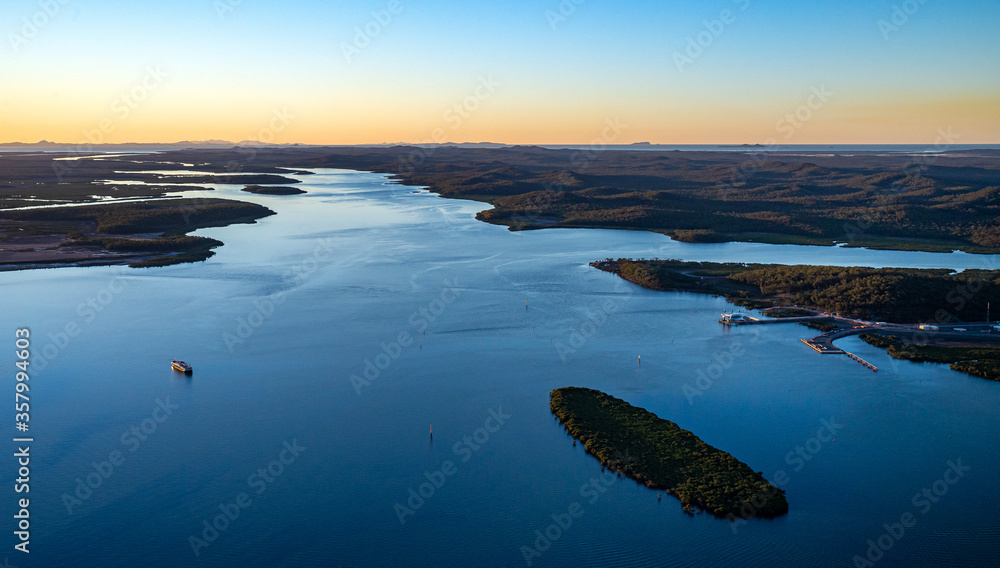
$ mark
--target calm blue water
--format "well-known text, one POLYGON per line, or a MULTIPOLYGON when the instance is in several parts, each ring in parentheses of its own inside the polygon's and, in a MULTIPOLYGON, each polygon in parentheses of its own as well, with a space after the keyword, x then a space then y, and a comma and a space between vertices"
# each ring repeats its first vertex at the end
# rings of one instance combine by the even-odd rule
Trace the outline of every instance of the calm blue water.
MULTIPOLYGON (((820 356, 799 343, 811 330, 795 325, 725 330, 715 320, 727 303, 711 296, 646 291, 586 265, 609 255, 700 260, 968 268, 990 266, 995 257, 749 244, 689 245, 640 231, 562 230, 514 233, 473 220, 483 204, 441 199, 366 173, 327 170, 303 178, 307 196, 253 196, 224 185, 204 196, 233 196, 265 204, 279 213, 256 224, 199 231, 227 243, 205 263, 141 270, 113 267, 4 273, 0 309, 10 345, 3 360, 12 377, 13 329, 26 325, 32 332, 31 558, 10 548, 4 553, 13 565, 94 567, 259 566, 524 566, 527 546, 534 566, 848 566, 907 512, 917 521, 877 562, 878 566, 988 566, 1000 562, 1000 505, 997 501, 1000 384, 953 373, 946 366, 891 362, 885 354, 851 338, 840 343, 883 368, 877 375, 844 357, 820 356), (601 389, 676 422, 775 480, 781 471, 792 512, 781 519, 736 525, 705 516, 686 517, 677 502, 623 479, 581 493, 581 486, 601 476, 601 467, 567 436, 548 410, 548 391, 568 384, 601 389), (925 512, 911 498, 942 479, 950 459, 970 468, 925 512), (169 371, 170 358, 186 358, 196 369, 190 380, 169 371), (578 515, 566 529, 549 526, 574 504, 578 515), (832 441, 813 440, 825 420, 837 425, 832 441), (89 474, 97 489, 76 493, 89 474), (190 536, 207 539, 195 556, 190 536)), ((11 528, 16 495, 11 484, 2 511, 11 528)), ((3 421, 3 435, 14 436, 11 420, 3 421)))

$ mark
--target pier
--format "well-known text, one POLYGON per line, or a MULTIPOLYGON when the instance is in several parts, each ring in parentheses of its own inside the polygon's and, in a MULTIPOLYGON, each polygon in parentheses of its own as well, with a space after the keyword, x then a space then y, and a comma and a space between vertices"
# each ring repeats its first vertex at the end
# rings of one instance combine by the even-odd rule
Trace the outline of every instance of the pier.
POLYGON ((859 363, 868 368, 874 372, 878 373, 878 368, 874 365, 868 362, 862 358, 854 354, 844 351, 840 351, 847 355, 854 360, 859 363))
POLYGON ((822 315, 795 317, 761 319, 743 314, 724 314, 718 321, 724 325, 743 325, 766 324, 789 323, 801 323, 826 319, 830 319, 831 316, 822 315))
POLYGON ((822 354, 845 354, 846 352, 834 346, 830 342, 814 341, 815 338, 811 339, 802 339, 801 341, 809 347, 822 354))
POLYGON ((813 314, 805 316, 766 318, 759 318, 740 313, 723 313, 718 322, 727 326, 790 323, 804 323, 812 321, 826 321, 835 324, 838 328, 811 338, 800 341, 820 354, 835 354, 847 356, 874 372, 878 372, 878 367, 854 354, 843 350, 833 345, 833 341, 844 337, 866 333, 881 335, 903 335, 921 333, 940 341, 982 344, 1000 344, 1000 325, 996 329, 989 322, 953 322, 934 325, 928 324, 905 324, 881 322, 870 322, 844 317, 836 313, 827 313, 811 308, 803 308, 796 306, 773 308, 776 309, 792 309, 813 314))
POLYGON ((750 325, 788 323, 802 323, 820 320, 830 320, 847 328, 824 333, 809 339, 801 339, 802 343, 821 354, 846 355, 874 372, 878 372, 877 366, 852 353, 843 350, 833 345, 833 341, 840 338, 861 333, 870 327, 856 320, 852 320, 835 316, 831 314, 818 314, 809 316, 761 319, 752 317, 745 314, 723 314, 719 321, 724 325, 750 325))

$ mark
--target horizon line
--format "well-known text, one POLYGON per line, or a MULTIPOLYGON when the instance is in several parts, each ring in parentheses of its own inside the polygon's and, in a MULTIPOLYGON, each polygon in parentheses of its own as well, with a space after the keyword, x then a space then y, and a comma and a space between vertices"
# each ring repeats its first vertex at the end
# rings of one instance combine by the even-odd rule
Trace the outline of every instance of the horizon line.
POLYGON ((593 142, 563 142, 523 143, 480 141, 446 142, 404 142, 312 143, 303 142, 267 143, 249 139, 236 141, 210 139, 206 140, 184 140, 169 142, 123 142, 109 143, 73 142, 54 142, 43 139, 37 142, 26 142, 18 141, 0 142, 0 146, 60 146, 65 147, 144 146, 162 145, 171 146, 187 144, 208 146, 241 145, 252 145, 266 147, 306 146, 311 147, 434 146, 498 146, 502 147, 535 146, 539 147, 552 146, 628 147, 687 146, 734 147, 855 146, 941 146, 948 147, 986 145, 991 146, 1000 146, 1000 141, 938 144, 931 142, 916 143, 912 142, 815 142, 793 143, 734 143, 730 142, 708 143, 676 143, 646 142, 597 144, 593 142))

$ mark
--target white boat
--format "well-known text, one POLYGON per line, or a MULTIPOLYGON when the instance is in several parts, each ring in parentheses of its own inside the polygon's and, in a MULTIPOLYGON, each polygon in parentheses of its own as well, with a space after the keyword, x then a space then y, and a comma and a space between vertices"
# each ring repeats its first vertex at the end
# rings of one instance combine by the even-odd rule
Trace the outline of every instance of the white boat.
POLYGON ((723 313, 720 318, 720 323, 727 324, 739 324, 753 321, 753 319, 746 315, 741 313, 723 313))

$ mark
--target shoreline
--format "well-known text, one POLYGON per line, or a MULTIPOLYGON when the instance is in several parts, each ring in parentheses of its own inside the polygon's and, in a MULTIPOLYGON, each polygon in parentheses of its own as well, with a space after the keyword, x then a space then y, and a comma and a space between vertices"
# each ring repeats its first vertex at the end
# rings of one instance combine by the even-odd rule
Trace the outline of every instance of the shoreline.
POLYGON ((476 215, 479 220, 519 230, 547 228, 606 228, 649 231, 668 235, 681 242, 753 242, 935 252, 963 251, 972 254, 1000 254, 1000 228, 982 224, 983 216, 993 216, 992 189, 1000 183, 1000 172, 994 152, 951 152, 947 159, 932 157, 934 170, 913 175, 913 165, 925 165, 927 157, 866 152, 814 155, 797 152, 757 152, 552 149, 534 146, 485 148, 451 145, 429 147, 400 145, 375 147, 327 147, 259 148, 250 153, 243 148, 173 150, 152 155, 132 156, 129 162, 109 160, 82 160, 79 168, 93 174, 115 171, 114 178, 121 180, 139 179, 145 169, 180 171, 183 164, 198 164, 198 169, 218 176, 254 172, 291 175, 303 169, 336 168, 385 174, 399 184, 427 188, 437 195, 489 203, 493 207, 476 215))
POLYGON ((583 443, 586 452, 598 459, 602 466, 627 477, 651 489, 660 489, 679 499, 685 512, 693 515, 696 508, 719 518, 774 518, 787 514, 789 509, 784 491, 770 484, 763 476, 730 454, 708 444, 689 431, 649 411, 597 390, 578 387, 566 387, 550 391, 550 409, 569 434, 583 443))
POLYGON ((0 244, 0 271, 10 271, 79 266, 127 265, 136 268, 162 266, 204 260, 214 255, 213 249, 224 245, 220 240, 186 234, 202 228, 227 226, 240 223, 254 223, 258 219, 275 214, 270 209, 252 203, 222 199, 189 199, 181 198, 119 203, 100 203, 84 207, 74 206, 24 210, 0 210, 0 229, 4 230, 0 244))
MULTIPOLYGON (((301 168, 342 168, 383 174, 401 185, 424 187, 443 198, 479 201, 494 206, 475 215, 478 220, 514 230, 536 230, 546 228, 594 228, 647 231, 663 234, 679 242, 698 243, 742 242, 807 246, 829 246, 938 253, 1000 254, 1000 249, 967 242, 940 240, 918 232, 905 237, 849 232, 847 240, 797 229, 773 233, 759 229, 784 228, 792 213, 761 213, 742 220, 733 217, 717 228, 685 226, 716 222, 701 214, 663 215, 656 202, 664 199, 698 208, 718 202, 733 208, 743 201, 711 189, 700 202, 686 188, 676 195, 659 187, 659 180, 679 179, 698 188, 704 172, 739 167, 748 157, 739 153, 698 150, 670 152, 614 150, 584 156, 587 160, 578 161, 580 150, 555 150, 526 146, 486 148, 400 146, 380 148, 348 147, 260 148, 250 158, 233 148, 172 150, 145 155, 132 155, 127 159, 77 160, 57 173, 72 180, 56 183, 49 169, 62 154, 44 156, 13 154, 0 156, 0 165, 25 162, 23 180, 3 180, 8 187, 28 187, 28 179, 35 180, 31 195, 12 193, 0 198, 0 205, 22 206, 40 197, 85 203, 87 198, 162 198, 168 190, 200 189, 183 183, 234 180, 248 182, 243 191, 271 194, 289 194, 303 191, 280 183, 299 182, 281 175, 312 173, 301 168), (621 159, 636 162, 636 174, 618 175, 621 159), (605 181, 619 185, 599 190, 589 186, 605 181), (197 163, 200 173, 190 176, 188 165, 197 163)), ((800 154, 775 152, 766 162, 754 164, 791 183, 832 183, 846 166, 862 168, 897 167, 903 161, 873 153, 845 156, 804 156, 800 154)), ((0 271, 72 264, 117 264, 153 256, 137 253, 106 258, 94 254, 46 255, 14 242, 0 271)), ((888 173, 840 183, 857 184, 905 183, 888 173)), ((990 156, 957 152, 954 159, 979 164, 990 156)), ((784 202, 768 197, 760 206, 773 209, 784 202)), ((994 170, 983 169, 983 180, 993 180, 994 170)), ((729 183, 719 179, 711 187, 729 183)), ((0 209, 0 217, 13 208, 0 209)))
MULTIPOLYGON (((650 290, 699 293, 720 296, 734 305, 777 314, 774 319, 730 322, 725 325, 742 325, 792 323, 818 329, 824 333, 802 342, 822 354, 850 354, 836 347, 832 342, 850 336, 860 336, 866 343, 884 350, 895 359, 950 364, 953 370, 989 380, 1000 380, 1000 335, 989 322, 963 321, 950 312, 945 319, 939 309, 922 321, 935 323, 871 321, 831 312, 823 307, 796 302, 791 306, 780 303, 796 296, 763 293, 768 284, 766 270, 777 266, 789 270, 812 270, 822 277, 828 277, 823 273, 844 275, 854 269, 875 273, 874 279, 886 274, 900 273, 947 281, 941 282, 948 293, 941 298, 951 297, 954 291, 974 287, 990 301, 991 294, 1000 294, 1000 289, 988 284, 1000 277, 1000 271, 978 271, 970 281, 948 277, 950 271, 919 269, 861 269, 849 267, 835 267, 767 265, 751 265, 653 260, 607 259, 592 262, 591 266, 650 290), (755 281, 760 285, 755 288, 746 284, 755 281)), ((920 288, 904 280, 885 282, 895 288, 920 288)), ((796 279, 791 285, 802 286, 806 279, 796 279)), ((963 304, 971 302, 972 297, 964 297, 963 304)), ((868 294, 880 293, 866 288, 868 294)), ((877 368, 862 361, 876 372, 877 368)))

